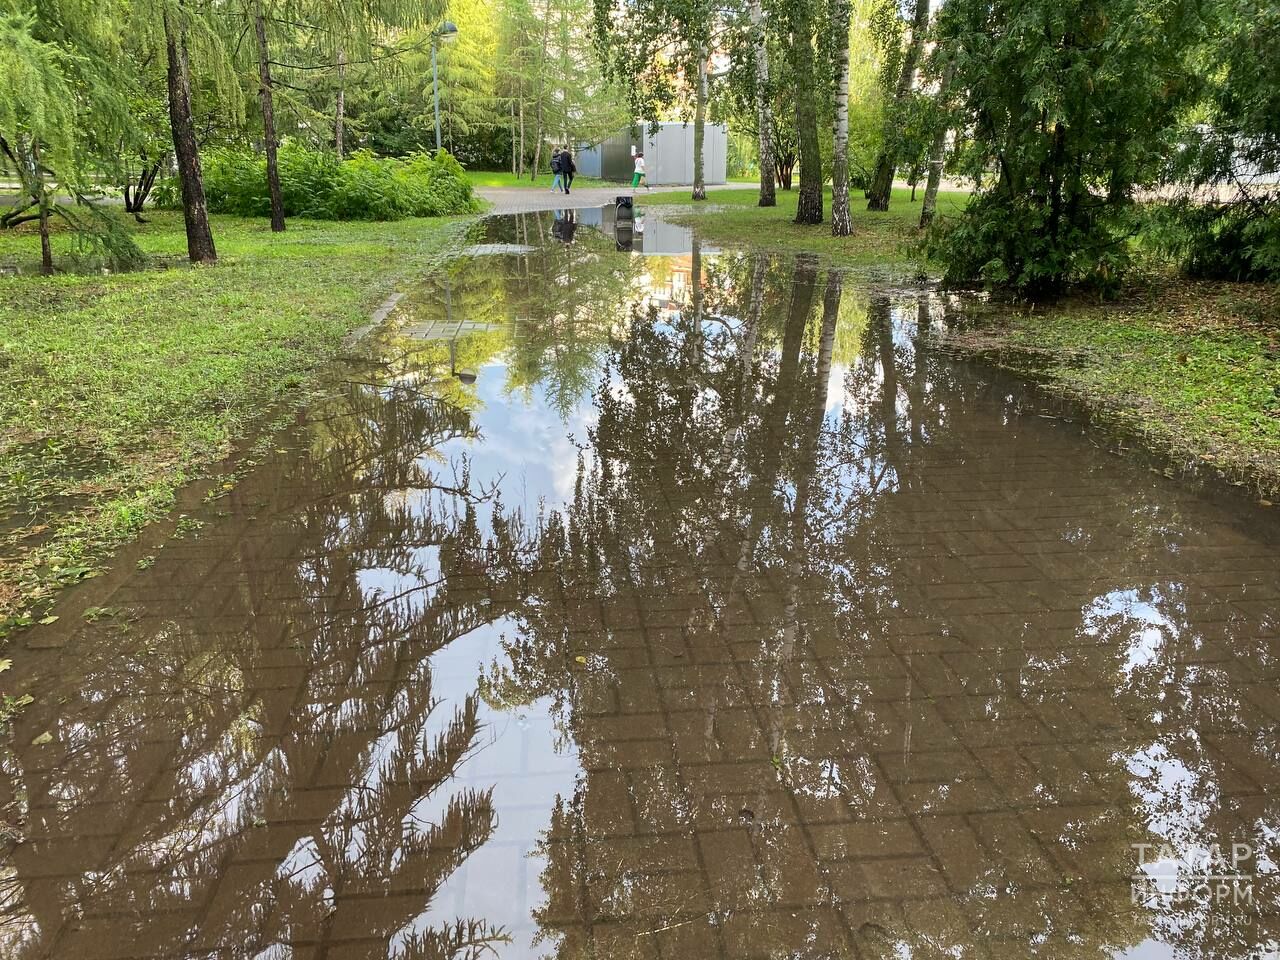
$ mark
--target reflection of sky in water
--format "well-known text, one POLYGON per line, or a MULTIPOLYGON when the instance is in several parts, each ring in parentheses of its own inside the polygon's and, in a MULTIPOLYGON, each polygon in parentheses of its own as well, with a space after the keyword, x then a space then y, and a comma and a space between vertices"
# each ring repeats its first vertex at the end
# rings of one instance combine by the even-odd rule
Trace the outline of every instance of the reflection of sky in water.
MULTIPOLYGON (((401 934, 441 927, 462 916, 482 917, 512 934, 514 943, 498 950, 503 957, 535 957, 546 953, 550 944, 533 945, 537 929, 530 914, 546 899, 539 880, 545 861, 530 855, 541 831, 547 828, 556 797, 570 797, 582 773, 573 744, 561 745, 546 700, 511 709, 481 706, 482 738, 475 755, 465 762, 448 788, 419 802, 409 818, 421 829, 440 820, 451 795, 461 789, 493 790, 498 830, 448 879, 431 904, 401 934)), ((501 487, 503 502, 532 518, 540 508, 563 508, 574 494, 579 447, 599 418, 590 388, 563 413, 544 382, 512 392, 506 365, 497 361, 481 368, 475 386, 477 440, 456 439, 433 452, 430 467, 448 475, 439 462, 468 462, 473 488, 501 487)), ((1129 789, 1147 817, 1145 838, 1171 844, 1175 858, 1149 861, 1144 868, 1151 877, 1175 877, 1219 838, 1206 836, 1208 821, 1220 801, 1212 773, 1183 758, 1188 753, 1157 741, 1115 757, 1129 774, 1129 789)), ((1123 678, 1132 683, 1142 683, 1144 670, 1161 661, 1185 617, 1176 592, 1150 587, 1112 590, 1083 607, 1080 633, 1104 640, 1118 655, 1123 678)), ((442 724, 475 688, 483 665, 501 655, 500 638, 516 628, 508 621, 477 629, 432 658, 433 693, 443 699, 432 719, 442 724)), ((869 440, 867 404, 877 404, 885 379, 878 352, 860 353, 832 360, 824 408, 825 429, 838 429, 844 416, 851 417, 860 446, 869 440)), ((930 394, 935 386, 925 375, 908 383, 918 315, 894 305, 890 312, 892 342, 902 363, 892 407, 904 427, 913 389, 930 394)), ((637 278, 638 292, 659 309, 659 330, 678 336, 687 271, 672 268, 665 279, 637 278)), ((1162 960, 1174 954, 1166 942, 1205 923, 1204 910, 1191 907, 1156 923, 1152 938, 1114 955, 1125 960, 1162 960)), ((874 457, 827 465, 824 482, 845 498, 871 489, 874 457)), ((363 572, 360 583, 366 592, 403 590, 414 578, 383 570, 363 572)), ((703 324, 705 338, 742 333, 740 319, 727 317, 703 324)), ((720 398, 704 387, 695 398, 695 413, 714 414, 720 398)), ((439 558, 419 556, 417 573, 434 577, 439 558)), ((1070 669, 1066 653, 1041 663, 1041 670, 1070 669)), ((911 948, 901 941, 883 944, 899 956, 911 956, 911 948)), ((616 398, 626 399, 627 388, 617 380, 605 386, 616 398)), ((880 475, 875 480, 884 490, 895 485, 896 475, 880 475)), ((488 523, 488 510, 478 506, 482 530, 488 523)), ((761 340, 756 349, 776 350, 777 344, 761 340)), ((1088 536, 1067 536, 1083 549, 1088 536)), ((782 484, 789 497, 796 494, 792 482, 782 484)), ((600 382, 598 372, 588 378, 593 388, 600 382)), ((1204 751, 1197 741, 1192 757, 1204 751)))
MULTIPOLYGON (((491 838, 449 876, 426 911, 413 923, 414 929, 440 928, 460 917, 483 917, 491 924, 504 927, 514 942, 499 949, 500 956, 514 960, 543 954, 531 944, 537 929, 531 913, 546 900, 540 879, 545 860, 530 854, 541 833, 548 827, 557 796, 571 797, 581 771, 575 747, 561 742, 545 698, 510 710, 496 710, 480 701, 481 736, 471 756, 462 764, 442 794, 469 788, 482 791, 492 788, 497 826, 491 838)), ((432 693, 443 701, 437 709, 446 717, 475 689, 482 666, 502 657, 501 640, 514 634, 517 626, 512 620, 502 620, 480 627, 432 656, 432 693)), ((442 815, 447 797, 433 797, 413 815, 429 821, 442 815)))
POLYGON ((1126 661, 1123 667, 1126 677, 1132 677, 1134 672, 1154 662, 1165 642, 1177 636, 1177 627, 1161 608, 1171 603, 1159 588, 1150 588, 1148 592, 1153 599, 1143 599, 1137 589, 1112 591, 1096 599, 1083 612, 1082 632, 1097 637, 1105 636, 1118 647, 1126 650, 1126 661), (1127 638, 1118 636, 1117 622, 1130 633, 1127 638))
MULTIPOLYGON (((497 948, 502 958, 540 957, 548 945, 532 946, 537 929, 531 914, 546 898, 539 878, 545 861, 530 854, 541 832, 548 827, 557 796, 571 797, 580 771, 575 747, 561 743, 545 699, 513 709, 496 709, 480 701, 481 736, 473 752, 445 786, 416 803, 404 827, 420 831, 440 822, 451 799, 464 789, 492 790, 497 829, 489 839, 449 876, 430 905, 402 934, 446 927, 460 917, 479 917, 511 934, 513 943, 497 948)), ((454 483, 450 461, 460 464, 465 455, 474 490, 500 484, 506 508, 518 507, 531 518, 541 505, 561 509, 573 496, 579 451, 570 438, 584 441, 598 414, 590 393, 579 398, 565 420, 542 383, 514 393, 508 389, 505 365, 495 363, 480 369, 475 388, 480 402, 472 415, 480 439, 455 439, 432 451, 421 463, 444 483, 454 483)), ((422 740, 430 744, 476 687, 485 665, 506 659, 500 641, 515 634, 515 622, 502 620, 480 627, 432 655, 430 666, 431 693, 441 701, 434 709, 422 740)), ((420 588, 413 604, 419 610, 428 603, 440 572, 437 546, 410 551, 411 562, 401 570, 365 569, 358 572, 361 589, 368 602, 420 588)), ((407 501, 414 511, 441 515, 441 496, 421 492, 407 501)), ((305 850, 297 850, 290 867, 305 874, 305 850)), ((482 530, 490 522, 486 503, 477 506, 482 530)))
MULTIPOLYGON (((1163 960, 1177 956, 1170 943, 1184 941, 1212 923, 1216 912, 1233 906, 1208 900, 1182 899, 1176 908, 1160 908, 1157 904, 1196 888, 1204 879, 1237 872, 1215 859, 1214 844, 1229 857, 1232 843, 1249 843, 1251 850, 1260 850, 1258 840, 1268 832, 1262 824, 1243 825, 1238 835, 1218 836, 1210 823, 1223 802, 1213 769, 1205 762, 1202 770, 1192 758, 1204 758, 1205 749, 1196 730, 1188 729, 1179 734, 1181 745, 1157 741, 1117 756, 1129 774, 1129 787, 1149 831, 1143 840, 1152 844, 1135 864, 1136 895, 1147 900, 1156 912, 1152 922, 1157 936, 1116 954, 1116 960, 1163 960)), ((1082 610, 1080 634, 1104 642, 1123 659, 1119 665, 1126 686, 1151 682, 1166 683, 1172 678, 1145 676, 1149 668, 1164 661, 1166 647, 1180 639, 1177 618, 1186 618, 1179 598, 1157 585, 1144 588, 1116 589, 1096 598, 1082 610)), ((1239 867, 1240 874, 1269 873, 1270 861, 1263 857, 1261 863, 1251 857, 1239 867)), ((1267 960, 1280 960, 1280 952, 1263 950, 1256 955, 1267 960)), ((1180 682, 1191 682, 1197 671, 1186 668, 1180 682)))
POLYGON ((528 517, 535 514, 540 502, 553 509, 565 505, 573 493, 577 470, 578 450, 573 441, 583 442, 599 416, 590 393, 580 396, 566 418, 560 416, 543 382, 514 394, 508 391, 505 365, 491 364, 480 370, 474 387, 481 402, 472 417, 480 435, 479 441, 455 440, 437 450, 448 457, 466 451, 473 483, 482 488, 501 482, 504 503, 509 507, 520 507, 528 517))

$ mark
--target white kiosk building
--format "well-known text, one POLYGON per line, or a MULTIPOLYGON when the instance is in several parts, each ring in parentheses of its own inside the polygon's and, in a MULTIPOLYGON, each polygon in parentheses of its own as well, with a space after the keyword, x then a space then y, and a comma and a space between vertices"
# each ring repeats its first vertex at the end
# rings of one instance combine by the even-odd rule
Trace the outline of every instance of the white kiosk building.
MULTIPOLYGON (((694 131, 692 123, 661 123, 656 133, 650 134, 648 123, 639 123, 631 128, 620 132, 595 145, 581 145, 574 156, 579 175, 621 182, 630 182, 634 168, 634 156, 638 151, 644 154, 648 182, 652 185, 672 185, 693 184, 693 151, 694 131)), ((725 184, 727 177, 727 130, 724 125, 707 123, 704 128, 704 180, 709 185, 725 184)))

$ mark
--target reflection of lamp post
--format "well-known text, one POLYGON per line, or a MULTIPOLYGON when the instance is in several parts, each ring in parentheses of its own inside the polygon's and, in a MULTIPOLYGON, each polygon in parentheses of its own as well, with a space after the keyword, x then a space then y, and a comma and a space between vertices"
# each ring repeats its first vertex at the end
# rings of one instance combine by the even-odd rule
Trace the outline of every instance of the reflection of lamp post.
POLYGON ((437 51, 440 42, 448 43, 456 40, 458 33, 458 27, 451 21, 445 20, 435 32, 432 38, 432 68, 436 150, 441 150, 441 132, 439 90, 437 59, 437 51))
MULTIPOLYGON (((449 341, 450 375, 466 386, 476 383, 477 375, 473 372, 467 370, 459 371, 456 364, 456 354, 457 338, 463 322, 459 321, 458 325, 454 328, 449 341)), ((451 284, 446 278, 446 324, 452 326, 451 284)))
POLYGON ((475 383, 477 379, 477 375, 473 372, 466 370, 459 371, 456 367, 456 339, 450 339, 450 372, 452 376, 464 385, 471 385, 475 383))

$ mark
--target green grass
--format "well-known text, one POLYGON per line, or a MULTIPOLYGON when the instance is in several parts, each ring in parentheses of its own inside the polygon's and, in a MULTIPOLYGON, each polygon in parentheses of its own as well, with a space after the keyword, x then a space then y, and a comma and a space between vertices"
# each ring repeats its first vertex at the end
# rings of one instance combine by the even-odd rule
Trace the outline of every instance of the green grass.
POLYGON ((1009 309, 997 320, 943 338, 962 353, 985 356, 1012 370, 1044 380, 1049 389, 1075 398, 1153 451, 1182 466, 1207 467, 1270 498, 1280 492, 1280 325, 1275 286, 1177 281, 1165 279, 1151 294, 1116 304, 1090 305, 1072 304, 1025 312, 1009 309))
MULTIPOLYGON (((475 188, 507 188, 522 187, 527 188, 540 186, 544 189, 549 188, 553 175, 547 169, 539 172, 537 179, 531 180, 526 176, 519 179, 509 172, 501 171, 485 171, 467 170, 465 174, 475 188)), ((602 180, 576 175, 574 185, 580 187, 603 186, 608 182, 602 180)))
MULTIPOLYGON (((913 203, 908 189, 894 189, 888 212, 869 212, 861 192, 856 190, 851 198, 852 236, 832 237, 829 225, 831 190, 824 191, 824 210, 828 220, 821 225, 798 225, 794 223, 799 190, 777 191, 777 207, 759 208, 757 188, 722 187, 709 189, 705 206, 684 193, 640 194, 644 206, 676 208, 663 213, 669 219, 695 226, 700 236, 709 241, 730 244, 747 244, 760 248, 791 252, 813 252, 844 264, 858 267, 921 268, 920 256, 914 249, 919 239, 920 199, 913 203)), ((938 195, 938 214, 944 216, 958 214, 967 202, 968 193, 943 191, 938 195)))
MULTIPOLYGON (((180 214, 157 211, 135 236, 143 248, 168 267, 118 274, 19 275, 0 279, 0 635, 6 620, 48 597, 59 583, 89 571, 113 546, 133 538, 142 525, 166 511, 178 486, 225 456, 274 402, 299 385, 383 299, 400 276, 423 270, 462 227, 464 220, 409 220, 393 223, 320 223, 291 220, 287 233, 273 236, 265 222, 215 215, 213 222, 221 263, 197 268, 184 261, 185 239, 180 214), (40 504, 36 526, 13 529, 14 506, 40 504)), ((39 242, 26 227, 0 236, 0 263, 33 268, 39 242)), ((61 233, 54 236, 55 257, 69 253, 73 240, 61 233)))

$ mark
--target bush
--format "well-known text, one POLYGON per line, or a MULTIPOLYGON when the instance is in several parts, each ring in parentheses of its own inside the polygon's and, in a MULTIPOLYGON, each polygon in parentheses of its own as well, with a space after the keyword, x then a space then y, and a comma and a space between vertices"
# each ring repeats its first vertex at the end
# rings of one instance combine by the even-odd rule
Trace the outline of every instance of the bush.
MULTIPOLYGON (((286 143, 279 152, 279 172, 286 216, 325 220, 396 220, 411 217, 431 217, 465 213, 478 209, 470 183, 458 162, 446 152, 412 154, 407 160, 382 159, 364 150, 341 162, 332 154, 286 143)), ((244 149, 210 150, 203 158, 206 197, 210 211, 247 216, 269 216, 270 210, 265 158, 244 149)), ((174 178, 157 185, 154 194, 156 205, 175 208, 181 205, 180 184, 174 178)))
POLYGON ((1177 258, 1186 274, 1198 278, 1239 281, 1280 281, 1280 198, 1267 197, 1253 202, 1242 201, 1222 204, 1185 202, 1165 205, 1153 205, 1144 224, 1143 240, 1159 253, 1177 258))
POLYGON ((944 284, 957 287, 980 286, 990 289, 1005 289, 1025 298, 1038 299, 1057 296, 1070 287, 1086 287, 1104 294, 1115 293, 1128 265, 1127 232, 1120 209, 1090 210, 1073 218, 1061 217, 1053 228, 1050 207, 1041 197, 1030 198, 994 191, 973 198, 958 222, 936 221, 925 248, 945 265, 944 284))

